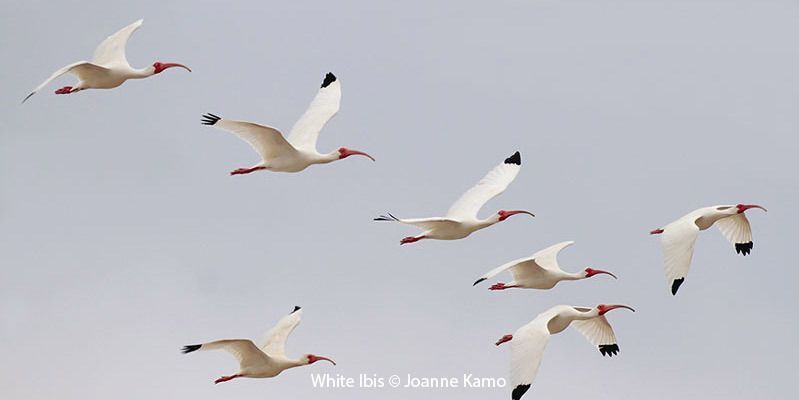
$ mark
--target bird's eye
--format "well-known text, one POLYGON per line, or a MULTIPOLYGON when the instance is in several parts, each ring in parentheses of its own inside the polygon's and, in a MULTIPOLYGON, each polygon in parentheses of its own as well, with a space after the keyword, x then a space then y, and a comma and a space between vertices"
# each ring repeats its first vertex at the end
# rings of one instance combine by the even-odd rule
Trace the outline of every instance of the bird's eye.
POLYGON ((721 207, 720 207, 715 208, 719 211, 723 211, 731 208, 731 206, 723 206, 721 207))

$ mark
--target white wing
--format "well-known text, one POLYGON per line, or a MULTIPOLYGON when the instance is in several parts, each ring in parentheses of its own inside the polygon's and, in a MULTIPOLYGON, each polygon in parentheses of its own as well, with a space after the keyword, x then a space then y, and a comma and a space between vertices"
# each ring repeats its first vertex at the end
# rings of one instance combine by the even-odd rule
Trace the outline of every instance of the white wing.
POLYGON ((449 224, 459 224, 460 222, 445 218, 437 217, 409 219, 400 219, 395 217, 389 213, 373 219, 376 221, 392 221, 415 226, 425 230, 433 230, 440 229, 449 224))
POLYGON ((737 253, 745 255, 749 254, 753 246, 751 228, 750 224, 744 213, 740 213, 735 215, 718 220, 715 225, 717 225, 724 236, 728 241, 734 245, 737 253))
POLYGON ((557 255, 564 249, 574 244, 574 241, 564 241, 551 246, 537 252, 531 257, 535 259, 535 262, 543 268, 552 271, 561 271, 561 270, 557 262, 557 255))
POLYGON ((93 62, 96 64, 111 67, 115 67, 130 68, 126 56, 126 45, 130 37, 142 24, 144 20, 140 19, 106 38, 95 50, 93 62))
POLYGON ((202 124, 211 125, 230 132, 234 134, 251 145, 256 152, 265 160, 267 160, 292 153, 296 151, 285 139, 277 129, 271 127, 248 122, 223 119, 210 113, 203 116, 202 124))
POLYGON ((520 171, 521 159, 518 151, 504 162, 493 169, 474 186, 461 196, 450 208, 447 214, 447 218, 458 220, 476 219, 480 208, 487 202, 494 197, 502 193, 507 187, 516 177, 520 171))
POLYGON ((511 377, 512 399, 516 400, 520 399, 530 386, 535 378, 537 374, 550 334, 546 326, 546 321, 542 318, 537 318, 517 331, 513 334, 513 338, 509 343, 511 350, 511 377))
POLYGON ((72 73, 81 81, 92 81, 110 72, 107 68, 85 61, 80 61, 66 66, 58 70, 33 90, 23 101, 23 103, 32 96, 55 79, 67 73, 72 73))
POLYGON ((269 356, 256 347, 252 341, 247 339, 232 339, 230 340, 220 340, 203 344, 200 346, 199 350, 210 350, 221 349, 227 351, 239 361, 241 370, 249 367, 261 365, 271 361, 269 356))
POLYGON ((316 145, 320 131, 324 126, 339 110, 341 98, 341 88, 340 83, 332 73, 328 73, 325 78, 321 87, 309 107, 292 128, 288 137, 288 141, 297 149, 316 152, 316 145))
POLYGON ((671 288, 672 294, 676 294, 679 287, 684 281, 689 269, 694 249, 695 242, 699 232, 699 228, 691 218, 682 218, 664 227, 661 239, 666 276, 671 288))
POLYGON ((533 256, 517 259, 504 264, 486 273, 475 281, 474 285, 491 278, 509 269, 513 276, 515 282, 521 282, 530 279, 535 279, 535 276, 543 273, 544 269, 536 263, 533 256))
POLYGON ((274 327, 265 334, 264 339, 259 346, 262 351, 268 355, 275 357, 285 357, 285 345, 288 337, 299 324, 301 320, 302 312, 302 308, 296 307, 294 311, 288 315, 283 317, 274 327))
POLYGON ((581 334, 583 334, 590 343, 598 347, 601 354, 611 356, 618 354, 619 350, 614 332, 611 326, 604 315, 586 320, 576 320, 571 323, 581 334))

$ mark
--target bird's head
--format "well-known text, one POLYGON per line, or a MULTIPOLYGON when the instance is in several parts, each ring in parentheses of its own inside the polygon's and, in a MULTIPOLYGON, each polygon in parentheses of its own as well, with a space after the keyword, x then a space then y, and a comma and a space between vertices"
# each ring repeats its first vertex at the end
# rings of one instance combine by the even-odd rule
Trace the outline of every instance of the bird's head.
POLYGON ((534 217, 535 215, 532 213, 528 211, 520 210, 501 210, 497 211, 498 221, 503 221, 511 216, 518 214, 526 214, 534 217))
POLYGON ((338 159, 342 159, 355 155, 365 156, 373 161, 376 161, 373 157, 368 154, 364 152, 346 148, 342 147, 338 149, 339 156, 338 159))
POLYGON ((738 204, 735 206, 735 210, 737 214, 743 213, 747 210, 753 208, 758 208, 764 211, 768 211, 765 208, 759 205, 751 204, 738 204))
POLYGON ((305 356, 304 354, 304 359, 308 365, 316 362, 322 360, 328 361, 334 365, 336 365, 336 363, 331 359, 326 357, 314 355, 312 354, 306 354, 305 356))
POLYGON ((618 279, 613 273, 606 271, 597 269, 593 269, 589 267, 588 267, 584 270, 585 274, 585 277, 588 278, 600 274, 606 274, 611 276, 616 279, 618 279))
POLYGON ((154 70, 152 74, 158 74, 169 68, 176 67, 184 68, 185 69, 191 73, 191 69, 186 66, 182 64, 176 63, 164 63, 156 61, 153 65, 152 65, 154 70))
POLYGON ((613 305, 599 304, 596 308, 600 316, 614 309, 623 308, 628 309, 634 312, 636 311, 632 308, 628 306, 624 305, 613 305))

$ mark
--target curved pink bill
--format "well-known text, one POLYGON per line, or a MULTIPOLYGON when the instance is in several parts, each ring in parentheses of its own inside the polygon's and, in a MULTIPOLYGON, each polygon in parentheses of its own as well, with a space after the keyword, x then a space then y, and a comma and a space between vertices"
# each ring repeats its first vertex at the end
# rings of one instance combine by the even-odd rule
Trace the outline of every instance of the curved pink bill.
POLYGON ((367 157, 373 161, 376 161, 372 156, 364 152, 355 150, 346 149, 346 150, 341 151, 341 158, 345 158, 354 155, 359 155, 367 157))
POLYGON ((608 312, 615 309, 624 308, 632 311, 635 312, 635 310, 631 307, 624 305, 601 305, 597 308, 599 308, 599 315, 603 315, 608 312))
POLYGON ((749 209, 756 208, 758 208, 762 210, 767 212, 767 209, 759 205, 753 204, 749 205, 745 204, 738 204, 737 206, 739 214, 749 209))
POLYGON ((587 276, 590 277, 599 274, 606 274, 611 276, 616 279, 618 279, 616 275, 608 271, 589 268, 587 270, 587 276))
POLYGON ((311 362, 312 363, 321 360, 327 361, 333 364, 334 365, 336 365, 335 361, 329 358, 321 356, 310 356, 311 362))
POLYGON ((162 70, 163 70, 174 67, 179 67, 185 69, 190 72, 192 72, 190 68, 182 64, 176 63, 162 63, 162 70))
POLYGON ((532 213, 528 211, 522 210, 514 210, 508 211, 502 210, 498 213, 499 215, 499 220, 502 221, 514 215, 521 214, 526 214, 534 217, 536 216, 532 213))

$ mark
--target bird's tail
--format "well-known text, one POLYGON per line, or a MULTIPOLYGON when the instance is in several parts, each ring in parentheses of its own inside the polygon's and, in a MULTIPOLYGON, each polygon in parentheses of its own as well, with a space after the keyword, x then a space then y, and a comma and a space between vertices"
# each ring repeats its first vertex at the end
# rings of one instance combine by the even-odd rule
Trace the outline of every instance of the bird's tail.
POLYGON ((387 213, 387 215, 382 215, 376 218, 374 218, 374 221, 386 221, 399 222, 399 219, 394 216, 390 213, 387 213))
POLYGON ((181 350, 182 353, 185 354, 198 350, 203 346, 201 345, 185 345, 181 350))

